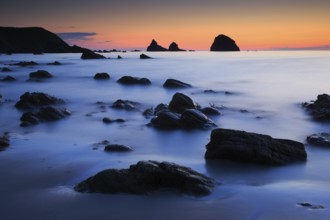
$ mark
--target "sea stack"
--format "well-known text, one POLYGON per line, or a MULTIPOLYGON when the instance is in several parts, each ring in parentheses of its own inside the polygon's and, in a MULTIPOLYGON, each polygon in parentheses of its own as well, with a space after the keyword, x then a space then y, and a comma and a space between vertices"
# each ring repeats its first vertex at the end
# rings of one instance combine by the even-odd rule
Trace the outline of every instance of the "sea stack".
POLYGON ((213 43, 211 46, 210 51, 240 51, 239 47, 236 44, 234 40, 229 37, 225 35, 221 34, 222 35, 219 35, 215 38, 213 43))
POLYGON ((167 51, 167 49, 159 45, 158 44, 154 39, 153 39, 151 43, 147 48, 147 51, 155 51, 153 52, 158 51, 167 51))
POLYGON ((171 51, 176 51, 174 52, 179 51, 187 51, 179 48, 177 43, 173 42, 170 44, 170 45, 168 50, 171 51))

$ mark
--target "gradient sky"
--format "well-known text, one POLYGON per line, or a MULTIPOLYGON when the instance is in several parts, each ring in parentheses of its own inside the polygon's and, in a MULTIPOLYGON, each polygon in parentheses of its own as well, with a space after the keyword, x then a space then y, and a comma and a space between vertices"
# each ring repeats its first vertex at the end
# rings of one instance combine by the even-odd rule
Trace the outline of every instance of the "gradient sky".
POLYGON ((20 27, 39 26, 56 33, 60 33, 61 37, 70 44, 76 44, 93 49, 145 49, 154 38, 161 46, 168 47, 173 40, 183 49, 209 50, 215 36, 219 34, 224 34, 233 38, 242 50, 285 48, 329 48, 330 42, 330 0, 230 0, 135 0, 81 0, 77 1, 69 0, 58 0, 54 1, 40 0, 19 1, 15 0, 2 0, 0 8, 0 26, 11 26, 20 27))

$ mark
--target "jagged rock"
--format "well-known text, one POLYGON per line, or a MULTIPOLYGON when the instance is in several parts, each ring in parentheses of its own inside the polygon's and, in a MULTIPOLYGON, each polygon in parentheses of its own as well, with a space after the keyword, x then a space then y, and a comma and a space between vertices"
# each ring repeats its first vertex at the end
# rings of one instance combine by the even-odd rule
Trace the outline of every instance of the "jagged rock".
POLYGON ((144 54, 140 54, 140 59, 152 59, 152 58, 144 54))
POLYGON ((172 98, 172 99, 169 104, 169 108, 170 110, 181 114, 182 113, 187 109, 196 109, 196 107, 192 99, 186 95, 185 95, 181 93, 175 93, 172 98))
POLYGON ((102 119, 103 123, 108 124, 115 122, 122 123, 126 121, 123 119, 115 119, 113 120, 107 117, 105 117, 102 119))
POLYGON ((30 79, 44 79, 51 78, 54 76, 47 71, 43 70, 39 70, 35 72, 31 72, 29 75, 30 79))
POLYGON ((112 104, 112 108, 118 109, 122 109, 130 111, 138 110, 140 105, 138 102, 135 102, 127 100, 122 100, 120 99, 116 101, 112 104))
POLYGON ((192 87, 191 85, 175 79, 167 79, 163 85, 163 87, 168 88, 185 88, 192 87))
POLYGON ((159 45, 158 44, 154 39, 153 39, 149 46, 147 47, 147 51, 167 51, 167 49, 159 45))
POLYGON ((46 65, 52 65, 56 66, 63 65, 59 62, 57 61, 52 62, 54 63, 49 63, 46 65))
POLYGON ((162 129, 177 129, 182 127, 181 121, 180 114, 169 111, 164 110, 157 113, 156 117, 152 118, 151 120, 151 124, 157 128, 162 129))
POLYGON ((197 128, 204 129, 212 127, 216 126, 215 125, 208 117, 201 112, 195 109, 187 109, 182 113, 181 118, 181 122, 183 126, 190 129, 197 128))
POLYGON ((97 73, 94 75, 94 79, 99 80, 103 80, 110 79, 110 75, 107 73, 97 73))
POLYGON ((270 136, 242 131, 227 129, 219 129, 212 130, 210 142, 206 146, 205 159, 226 159, 241 162, 248 162, 272 165, 284 165, 293 162, 306 161, 307 157, 304 144, 291 140, 279 139, 275 139, 270 136))
POLYGON ((10 76, 6 76, 5 78, 1 79, 1 81, 6 82, 12 82, 17 80, 15 78, 10 76))
POLYGON ((229 37, 225 35, 221 34, 216 37, 210 49, 212 51, 240 51, 239 47, 236 44, 234 40, 233 40, 229 37))
POLYGON ((92 51, 84 51, 81 56, 81 59, 106 59, 106 57, 100 54, 98 54, 92 51))
POLYGON ((6 67, 3 67, 1 71, 2 72, 11 72, 12 70, 6 67))
POLYGON ((52 105, 57 104, 63 104, 64 102, 63 100, 49 95, 44 93, 36 92, 33 93, 27 92, 20 96, 20 100, 16 103, 15 107, 21 109, 31 109, 38 108, 44 106, 52 105))
POLYGON ((71 113, 66 109, 61 109, 50 106, 41 108, 40 109, 38 112, 28 112, 24 113, 20 119, 21 120, 21 124, 19 124, 23 127, 25 127, 37 124, 41 122, 54 121, 64 118, 70 115, 71 113))
POLYGON ((146 78, 142 78, 129 76, 124 76, 117 80, 117 82, 121 84, 131 85, 135 84, 140 85, 150 85, 151 83, 151 81, 150 80, 146 78))
POLYGON ((10 65, 25 67, 28 66, 34 66, 39 64, 33 61, 22 61, 17 63, 11 64, 10 65))
POLYGON ((76 185, 74 189, 79 192, 89 192, 112 193, 148 194, 158 190, 171 190, 176 192, 198 196, 204 196, 211 193, 216 184, 214 180, 189 168, 172 163, 167 162, 147 161, 140 161, 136 164, 131 166, 127 169, 110 169, 104 170, 76 185))
POLYGON ((168 50, 171 51, 175 51, 173 52, 180 51, 187 51, 179 48, 177 43, 173 42, 170 44, 170 45, 168 50))
POLYGON ((330 121, 330 96, 327 94, 322 94, 317 96, 317 100, 309 103, 303 103, 303 107, 305 107, 309 113, 313 116, 314 119, 318 121, 330 121))
POLYGON ((4 150, 4 149, 10 145, 9 135, 6 131, 1 138, 0 136, 0 151, 4 150))
POLYGON ((320 133, 316 134, 313 134, 307 137, 307 141, 311 144, 322 146, 330 147, 330 133, 320 133))
POLYGON ((111 152, 126 152, 134 150, 131 147, 123 145, 115 144, 112 144, 105 146, 104 151, 111 152))

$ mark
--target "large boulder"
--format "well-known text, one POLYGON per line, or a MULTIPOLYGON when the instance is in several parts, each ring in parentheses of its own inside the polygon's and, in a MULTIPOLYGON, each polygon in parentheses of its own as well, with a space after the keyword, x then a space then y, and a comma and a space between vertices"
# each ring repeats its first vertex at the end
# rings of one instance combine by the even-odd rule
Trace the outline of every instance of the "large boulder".
POLYGON ((247 162, 264 164, 269 165, 282 165, 299 161, 306 161, 307 157, 304 144, 295 141, 283 139, 275 139, 270 136, 242 131, 227 129, 219 129, 212 130, 210 142, 206 146, 205 159, 224 159, 242 162, 247 162))
POLYGON ((215 38, 213 43, 211 46, 210 50, 213 51, 240 51, 239 47, 236 44, 234 40, 229 37, 225 35, 221 34, 222 35, 219 35, 215 38))
POLYGON ((192 87, 191 85, 175 79, 168 79, 164 82, 163 87, 166 88, 187 88, 192 87))
POLYGON ((119 193, 142 194, 147 194, 159 190, 170 190, 176 192, 198 196, 204 196, 211 193, 216 184, 214 180, 189 168, 172 163, 167 162, 147 161, 140 161, 136 164, 131 166, 127 169, 108 169, 100 172, 76 185, 74 189, 79 192, 119 193))
POLYGON ((169 108, 170 110, 181 114, 182 113, 187 109, 196 109, 196 107, 192 99, 186 95, 181 93, 175 93, 172 98, 172 99, 169 104, 169 108))
POLYGON ((177 129, 182 127, 180 114, 166 110, 164 110, 157 113, 156 117, 152 118, 151 120, 151 124, 157 128, 162 129, 177 129))
POLYGON ((150 80, 146 78, 142 78, 129 76, 124 76, 117 80, 118 83, 128 85, 150 85, 151 83, 151 81, 150 80))
POLYGON ((100 54, 98 54, 92 51, 88 50, 86 51, 84 51, 81 56, 81 59, 105 59, 106 57, 100 54))
POLYGON ((312 115, 315 120, 320 121, 330 121, 330 96, 327 94, 321 94, 317 96, 317 100, 313 101, 309 103, 303 103, 303 108, 304 106, 311 115, 312 115))
POLYGON ((63 104, 64 102, 64 100, 54 97, 44 93, 37 92, 29 93, 31 92, 27 92, 20 96, 20 99, 15 105, 16 108, 28 110, 26 109, 32 109, 50 105, 59 104, 63 104))
POLYGON ((187 51, 179 48, 177 43, 173 42, 169 45, 169 49, 167 50, 174 52, 183 51, 187 51))
POLYGON ((159 45, 158 44, 154 39, 153 39, 149 46, 147 47, 147 51, 167 51, 167 49, 159 45))

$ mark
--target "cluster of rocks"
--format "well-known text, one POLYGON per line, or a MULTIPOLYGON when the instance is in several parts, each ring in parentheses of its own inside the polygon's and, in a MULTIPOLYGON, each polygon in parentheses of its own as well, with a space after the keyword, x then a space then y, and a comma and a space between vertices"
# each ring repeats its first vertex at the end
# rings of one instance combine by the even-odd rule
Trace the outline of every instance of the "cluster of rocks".
POLYGON ((179 48, 177 43, 173 42, 170 45, 168 49, 165 48, 159 45, 158 44, 154 39, 153 39, 149 46, 147 47, 147 51, 154 51, 152 52, 161 51, 187 51, 182 49, 179 48))
POLYGON ((317 100, 313 101, 309 103, 306 102, 302 104, 304 108, 306 108, 308 112, 312 115, 315 120, 320 121, 330 121, 330 96, 327 94, 321 94, 317 96, 317 100))
POLYGON ((100 172, 76 185, 74 189, 79 192, 90 192, 113 193, 147 194, 159 190, 168 190, 176 192, 198 196, 204 196, 211 193, 216 184, 214 180, 187 167, 181 166, 173 163, 152 161, 140 161, 136 164, 132 165, 127 169, 108 169, 100 172))
POLYGON ((41 122, 53 121, 61 119, 66 117, 70 115, 70 112, 66 109, 53 106, 53 105, 64 104, 64 100, 48 95, 48 94, 36 92, 32 93, 26 92, 21 96, 19 101, 15 105, 15 107, 21 110, 25 111, 21 117, 21 126, 24 127, 33 125, 37 124, 41 122))

